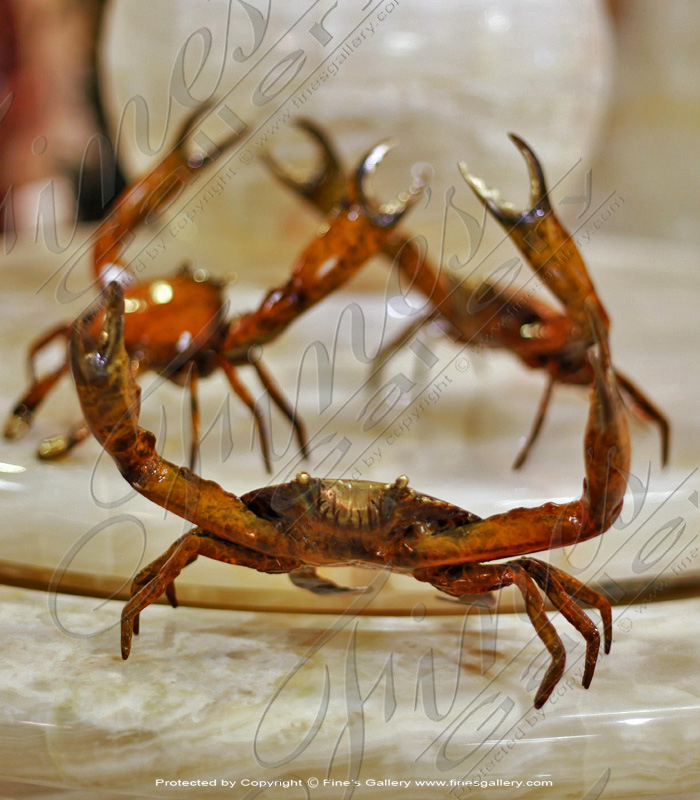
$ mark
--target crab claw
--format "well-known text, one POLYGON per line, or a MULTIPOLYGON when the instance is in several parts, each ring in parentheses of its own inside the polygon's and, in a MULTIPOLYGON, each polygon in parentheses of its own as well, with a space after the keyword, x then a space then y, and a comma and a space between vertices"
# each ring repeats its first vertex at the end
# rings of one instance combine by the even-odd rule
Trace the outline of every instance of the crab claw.
POLYGON ((100 298, 74 323, 71 351, 71 365, 74 376, 95 383, 103 383, 109 375, 108 368, 119 352, 119 345, 123 346, 124 330, 123 310, 124 306, 122 288, 118 282, 112 281, 104 290, 104 300, 100 298), (104 307, 106 313, 96 341, 94 339, 92 328, 104 307), (93 350, 88 349, 90 344, 96 345, 93 350))
POLYGON ((277 179, 303 197, 326 216, 343 196, 346 182, 344 172, 339 158, 327 134, 313 122, 304 117, 293 121, 294 126, 307 133, 317 146, 320 158, 311 176, 305 178, 301 177, 290 168, 283 165, 267 150, 263 155, 263 161, 277 179))
POLYGON ((421 196, 428 182, 427 172, 422 170, 414 174, 414 181, 406 191, 400 193, 395 200, 389 203, 378 204, 371 191, 369 181, 379 164, 390 150, 398 144, 398 139, 387 139, 377 145, 365 155, 355 173, 352 192, 368 217, 376 225, 380 227, 391 227, 397 224, 403 216, 417 201, 421 196))
POLYGON ((189 115, 185 118, 177 133, 175 149, 181 159, 189 163, 190 167, 195 169, 208 160, 214 161, 227 149, 240 139, 245 129, 236 131, 220 142, 214 142, 207 134, 200 130, 200 123, 210 116, 215 104, 209 100, 198 107, 189 115), (194 152, 190 152, 192 141, 196 144, 202 152, 196 157, 194 152), (205 150, 202 145, 202 140, 208 144, 210 150, 205 150))
POLYGON ((124 346, 124 304, 122 288, 117 282, 111 282, 105 290, 104 318, 99 332, 95 335, 93 329, 98 320, 102 302, 94 306, 74 324, 71 343, 71 368, 79 398, 87 424, 100 443, 112 454, 116 441, 120 450, 133 445, 138 433, 138 416, 140 408, 140 389, 132 378, 130 358, 124 346))
POLYGON ((528 167, 530 182, 530 195, 528 208, 524 210, 519 210, 510 202, 502 200, 499 191, 490 187, 480 178, 470 173, 466 161, 459 162, 459 168, 462 175, 474 193, 500 223, 506 227, 512 226, 524 219, 530 219, 543 216, 551 211, 546 183, 542 167, 531 148, 517 135, 510 133, 509 137, 524 157, 528 167))
POLYGON ((529 209, 519 210, 511 203, 502 201, 498 191, 489 187, 480 179, 470 174, 465 163, 461 161, 459 168, 464 178, 478 197, 507 232, 509 237, 526 259, 533 271, 537 273, 556 297, 561 301, 574 325, 578 327, 579 340, 587 345, 593 342, 584 303, 587 298, 592 298, 596 306, 596 312, 606 327, 609 323, 607 314, 597 295, 577 246, 552 209, 542 167, 530 147, 516 135, 510 134, 511 139, 524 157, 528 166, 530 182, 529 209))

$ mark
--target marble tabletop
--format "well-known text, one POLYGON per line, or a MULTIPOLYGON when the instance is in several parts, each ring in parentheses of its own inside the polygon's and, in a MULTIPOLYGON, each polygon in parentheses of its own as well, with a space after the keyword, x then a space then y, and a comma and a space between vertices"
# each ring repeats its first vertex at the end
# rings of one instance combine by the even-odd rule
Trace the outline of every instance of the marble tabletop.
POLYGON ((368 617, 349 613, 338 616, 151 607, 142 619, 142 631, 127 662, 120 660, 117 625, 121 604, 65 595, 53 600, 43 592, 0 586, 0 635, 4 646, 0 672, 0 775, 7 781, 62 788, 61 798, 134 796, 168 798, 416 798, 569 798, 696 797, 700 784, 700 690, 696 679, 700 638, 688 631, 697 619, 698 598, 614 608, 614 648, 600 661, 590 690, 580 688, 583 644, 559 617, 554 619, 570 651, 567 671, 547 704, 536 712, 531 697, 543 659, 543 650, 527 621, 508 613, 489 621, 474 617, 368 617), (444 785, 420 786, 419 781, 444 781, 444 785), (171 786, 163 781, 190 781, 191 785, 171 786))

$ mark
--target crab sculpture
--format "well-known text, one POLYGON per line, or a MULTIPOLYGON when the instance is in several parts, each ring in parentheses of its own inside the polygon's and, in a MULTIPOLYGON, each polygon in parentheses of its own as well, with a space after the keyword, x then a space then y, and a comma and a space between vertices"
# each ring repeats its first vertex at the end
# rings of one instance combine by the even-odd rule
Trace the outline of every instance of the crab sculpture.
POLYGON ((591 297, 581 297, 576 317, 586 322, 593 344, 588 353, 593 382, 584 445, 586 464, 582 496, 565 503, 548 502, 533 508, 518 508, 483 518, 449 503, 412 490, 405 475, 390 483, 314 478, 304 471, 289 483, 261 488, 240 497, 159 456, 153 433, 139 427, 140 389, 132 375, 131 358, 125 346, 123 290, 116 282, 107 286, 104 310, 100 306, 74 324, 71 349, 72 372, 87 425, 132 487, 144 496, 196 525, 136 576, 121 621, 121 656, 128 658, 141 611, 164 593, 175 606, 174 579, 199 555, 269 573, 288 573, 301 585, 319 593, 343 589, 316 574, 317 568, 351 564, 411 575, 454 597, 489 592, 514 584, 523 596, 528 616, 552 658, 534 699, 536 708, 544 704, 564 672, 566 655, 563 643, 546 613, 542 592, 587 641, 583 686, 591 683, 600 648, 600 632, 581 605, 595 606, 602 614, 604 650, 609 651, 613 632, 609 600, 565 573, 529 554, 593 538, 607 531, 621 512, 630 458, 628 429, 610 358, 606 327, 591 297), (98 336, 94 334, 94 318, 103 320, 98 336), (490 562, 516 556, 524 557, 495 564, 490 562))

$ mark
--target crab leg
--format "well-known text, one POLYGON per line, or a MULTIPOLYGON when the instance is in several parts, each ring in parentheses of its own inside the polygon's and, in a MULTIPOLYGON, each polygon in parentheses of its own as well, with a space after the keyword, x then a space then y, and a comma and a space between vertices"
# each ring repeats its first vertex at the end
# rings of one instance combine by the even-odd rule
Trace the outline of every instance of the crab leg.
POLYGON ((34 363, 37 353, 57 338, 62 337, 69 341, 71 325, 60 324, 51 329, 33 342, 29 349, 27 365, 31 383, 24 396, 18 401, 7 422, 4 432, 5 438, 15 440, 24 436, 31 426, 35 410, 68 370, 68 363, 65 359, 56 369, 41 379, 37 379, 34 363))
POLYGON ((453 596, 460 597, 466 594, 486 593, 512 585, 516 586, 523 596, 528 616, 537 634, 550 653, 552 659, 538 690, 534 704, 537 709, 544 704, 564 672, 566 656, 564 645, 546 614, 543 600, 535 583, 526 570, 517 562, 496 565, 466 564, 452 567, 418 571, 414 574, 417 579, 429 582, 437 588, 453 596))
POLYGON ((362 593, 368 591, 368 587, 364 586, 356 587, 350 587, 342 586, 318 574, 316 567, 304 566, 294 570, 289 573, 290 580, 294 585, 318 595, 329 595, 353 593, 362 593))
POLYGON ((253 361, 253 366, 257 373, 260 380, 273 402, 284 416, 289 420, 295 432, 301 453, 304 459, 308 459, 307 436, 306 428, 302 419, 300 419, 295 410, 283 394, 267 369, 263 364, 261 359, 257 359, 253 361))
POLYGON ((262 412, 256 404, 254 399, 245 384, 240 380, 236 368, 222 356, 218 356, 217 361, 225 374, 229 384, 239 398, 250 410, 257 428, 260 439, 260 444, 266 471, 271 473, 271 459, 269 435, 262 412))
POLYGON ((299 566, 299 562, 265 555, 217 537, 202 529, 195 528, 176 540, 166 552, 138 573, 131 586, 131 598, 121 612, 121 650, 123 660, 129 657, 133 633, 139 634, 139 614, 165 592, 173 608, 177 606, 173 582, 184 568, 195 560, 200 555, 226 563, 243 566, 267 573, 290 573, 299 566))
POLYGON ((370 196, 368 180, 395 142, 388 140, 374 147, 362 160, 350 184, 346 199, 338 206, 328 222, 298 260, 288 281, 282 286, 270 292, 258 310, 244 315, 233 321, 229 328, 222 349, 231 360, 243 357, 252 344, 262 344, 277 336, 303 312, 324 298, 354 275, 370 257, 377 253, 395 226, 421 195, 425 186, 425 179, 421 177, 391 204, 378 205, 370 196))
POLYGON ((63 456, 67 454, 75 447, 87 438, 90 434, 89 428, 84 421, 80 421, 73 424, 66 433, 48 437, 42 440, 38 452, 39 458, 43 460, 52 460, 63 456))
POLYGON ((58 368, 42 378, 33 382, 23 397, 18 401, 7 422, 4 432, 5 438, 15 440, 25 435, 29 429, 36 409, 46 396, 68 370, 68 363, 64 361, 58 368))
POLYGON ((191 435, 191 439, 189 461, 189 466, 193 471, 196 467, 199 456, 201 430, 200 421, 200 415, 198 395, 199 373, 196 363, 192 363, 188 372, 187 382, 189 393, 190 405, 191 435))
POLYGON ((545 416, 553 393, 554 385, 554 380, 551 374, 548 378, 545 390, 540 400, 535 418, 531 429, 525 442, 513 464, 513 469, 519 469, 526 461, 530 451, 540 433, 545 416))
POLYGON ((670 426, 666 417, 654 403, 642 393, 640 389, 628 378, 617 370, 615 370, 615 376, 618 384, 623 391, 633 413, 644 420, 651 421, 659 427, 661 438, 661 453, 662 465, 666 465, 669 457, 670 437, 670 426))
POLYGON ((582 684, 586 689, 590 686, 599 654, 600 635, 596 626, 579 606, 581 602, 597 607, 602 612, 605 636, 605 653, 609 652, 612 638, 612 626, 610 605, 606 598, 559 570, 539 560, 529 558, 497 565, 475 564, 464 564, 415 571, 414 576, 455 597, 494 591, 514 584, 525 599, 527 613, 538 636, 550 652, 552 660, 542 680, 535 699, 535 708, 541 708, 564 673, 566 657, 565 649, 558 634, 546 615, 543 600, 536 586, 541 588, 557 609, 584 637, 587 643, 582 684))

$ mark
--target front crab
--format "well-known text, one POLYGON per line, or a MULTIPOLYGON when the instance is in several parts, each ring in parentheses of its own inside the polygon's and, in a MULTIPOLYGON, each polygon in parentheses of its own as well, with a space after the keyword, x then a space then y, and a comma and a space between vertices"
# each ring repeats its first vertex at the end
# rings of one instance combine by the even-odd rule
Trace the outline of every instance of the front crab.
POLYGON ((320 593, 343 590, 316 574, 317 567, 350 564, 408 574, 456 597, 487 592, 514 584, 523 596, 528 617, 552 657, 534 701, 541 708, 564 673, 566 648, 546 613, 542 592, 587 641, 583 686, 590 685, 600 649, 600 632, 581 606, 595 606, 602 614, 605 650, 610 650, 612 625, 609 601, 565 573, 528 554, 594 537, 607 530, 620 513, 629 467, 629 437, 607 345, 607 332, 592 303, 585 304, 595 346, 590 353, 594 380, 585 439, 587 463, 582 496, 565 504, 549 503, 533 508, 519 508, 484 518, 411 489, 404 475, 392 483, 317 479, 301 472, 293 482, 254 491, 240 497, 165 460, 156 452, 154 435, 138 426, 138 390, 133 381, 123 341, 123 297, 119 285, 109 286, 103 329, 94 350, 87 332, 90 322, 80 319, 74 329, 71 358, 77 389, 88 425, 132 486, 143 495, 196 525, 134 579, 131 598, 122 614, 122 656, 127 659, 140 612, 163 593, 175 604, 173 581, 198 555, 271 573, 289 573, 296 584, 320 593), (513 556, 527 556, 513 561, 484 563, 513 556))

